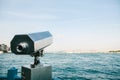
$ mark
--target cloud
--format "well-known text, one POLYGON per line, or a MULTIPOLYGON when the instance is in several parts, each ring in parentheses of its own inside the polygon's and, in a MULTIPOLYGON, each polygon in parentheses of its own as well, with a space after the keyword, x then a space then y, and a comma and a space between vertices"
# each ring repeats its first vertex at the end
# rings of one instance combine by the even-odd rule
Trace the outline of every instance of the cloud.
POLYGON ((36 19, 49 20, 53 20, 58 19, 58 17, 54 15, 48 14, 36 14, 24 13, 18 12, 6 11, 2 11, 4 12, 0 12, 3 14, 17 17, 21 17, 25 18, 36 19))

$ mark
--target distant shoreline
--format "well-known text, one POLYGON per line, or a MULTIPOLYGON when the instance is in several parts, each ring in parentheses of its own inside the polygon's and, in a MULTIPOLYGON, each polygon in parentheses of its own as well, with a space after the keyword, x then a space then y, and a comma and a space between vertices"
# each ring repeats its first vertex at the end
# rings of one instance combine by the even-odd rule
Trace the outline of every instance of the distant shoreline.
POLYGON ((70 52, 72 53, 66 52, 46 52, 49 54, 119 54, 120 52, 78 52, 80 53, 76 52, 70 52))
MULTIPOLYGON (((120 52, 47 52, 44 54, 120 54, 120 52)), ((0 54, 9 54, 13 52, 4 53, 1 51, 0 50, 0 54)))

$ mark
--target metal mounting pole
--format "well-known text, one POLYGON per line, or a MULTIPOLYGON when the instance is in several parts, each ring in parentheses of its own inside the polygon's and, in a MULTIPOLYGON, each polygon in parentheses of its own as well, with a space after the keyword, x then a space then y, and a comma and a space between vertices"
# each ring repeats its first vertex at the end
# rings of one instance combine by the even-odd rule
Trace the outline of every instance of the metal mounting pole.
POLYGON ((31 55, 32 56, 34 57, 34 64, 31 64, 31 68, 35 68, 39 63, 40 65, 40 59, 38 58, 43 56, 43 54, 44 50, 40 50, 36 52, 31 55))

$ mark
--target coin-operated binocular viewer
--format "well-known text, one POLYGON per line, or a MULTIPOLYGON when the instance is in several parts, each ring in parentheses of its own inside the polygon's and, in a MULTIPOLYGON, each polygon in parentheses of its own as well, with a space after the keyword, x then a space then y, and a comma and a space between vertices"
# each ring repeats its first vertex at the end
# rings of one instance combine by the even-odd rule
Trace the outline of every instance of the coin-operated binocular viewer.
POLYGON ((22 75, 22 80, 51 80, 52 78, 52 67, 50 66, 45 66, 40 64, 39 57, 42 56, 43 56, 43 52, 44 48, 45 48, 51 44, 52 44, 53 39, 51 34, 47 31, 43 32, 42 32, 27 34, 15 35, 11 42, 11 51, 16 54, 19 55, 30 55, 34 57, 34 63, 30 65, 32 66, 28 67, 23 67, 22 65, 21 77, 22 75))

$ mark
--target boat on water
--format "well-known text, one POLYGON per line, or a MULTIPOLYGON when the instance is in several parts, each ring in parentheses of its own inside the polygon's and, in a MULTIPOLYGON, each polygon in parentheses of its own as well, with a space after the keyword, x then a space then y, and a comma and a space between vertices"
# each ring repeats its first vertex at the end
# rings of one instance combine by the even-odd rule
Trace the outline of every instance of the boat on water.
POLYGON ((11 50, 10 49, 7 45, 3 44, 0 44, 0 53, 9 53, 7 52, 11 50))

